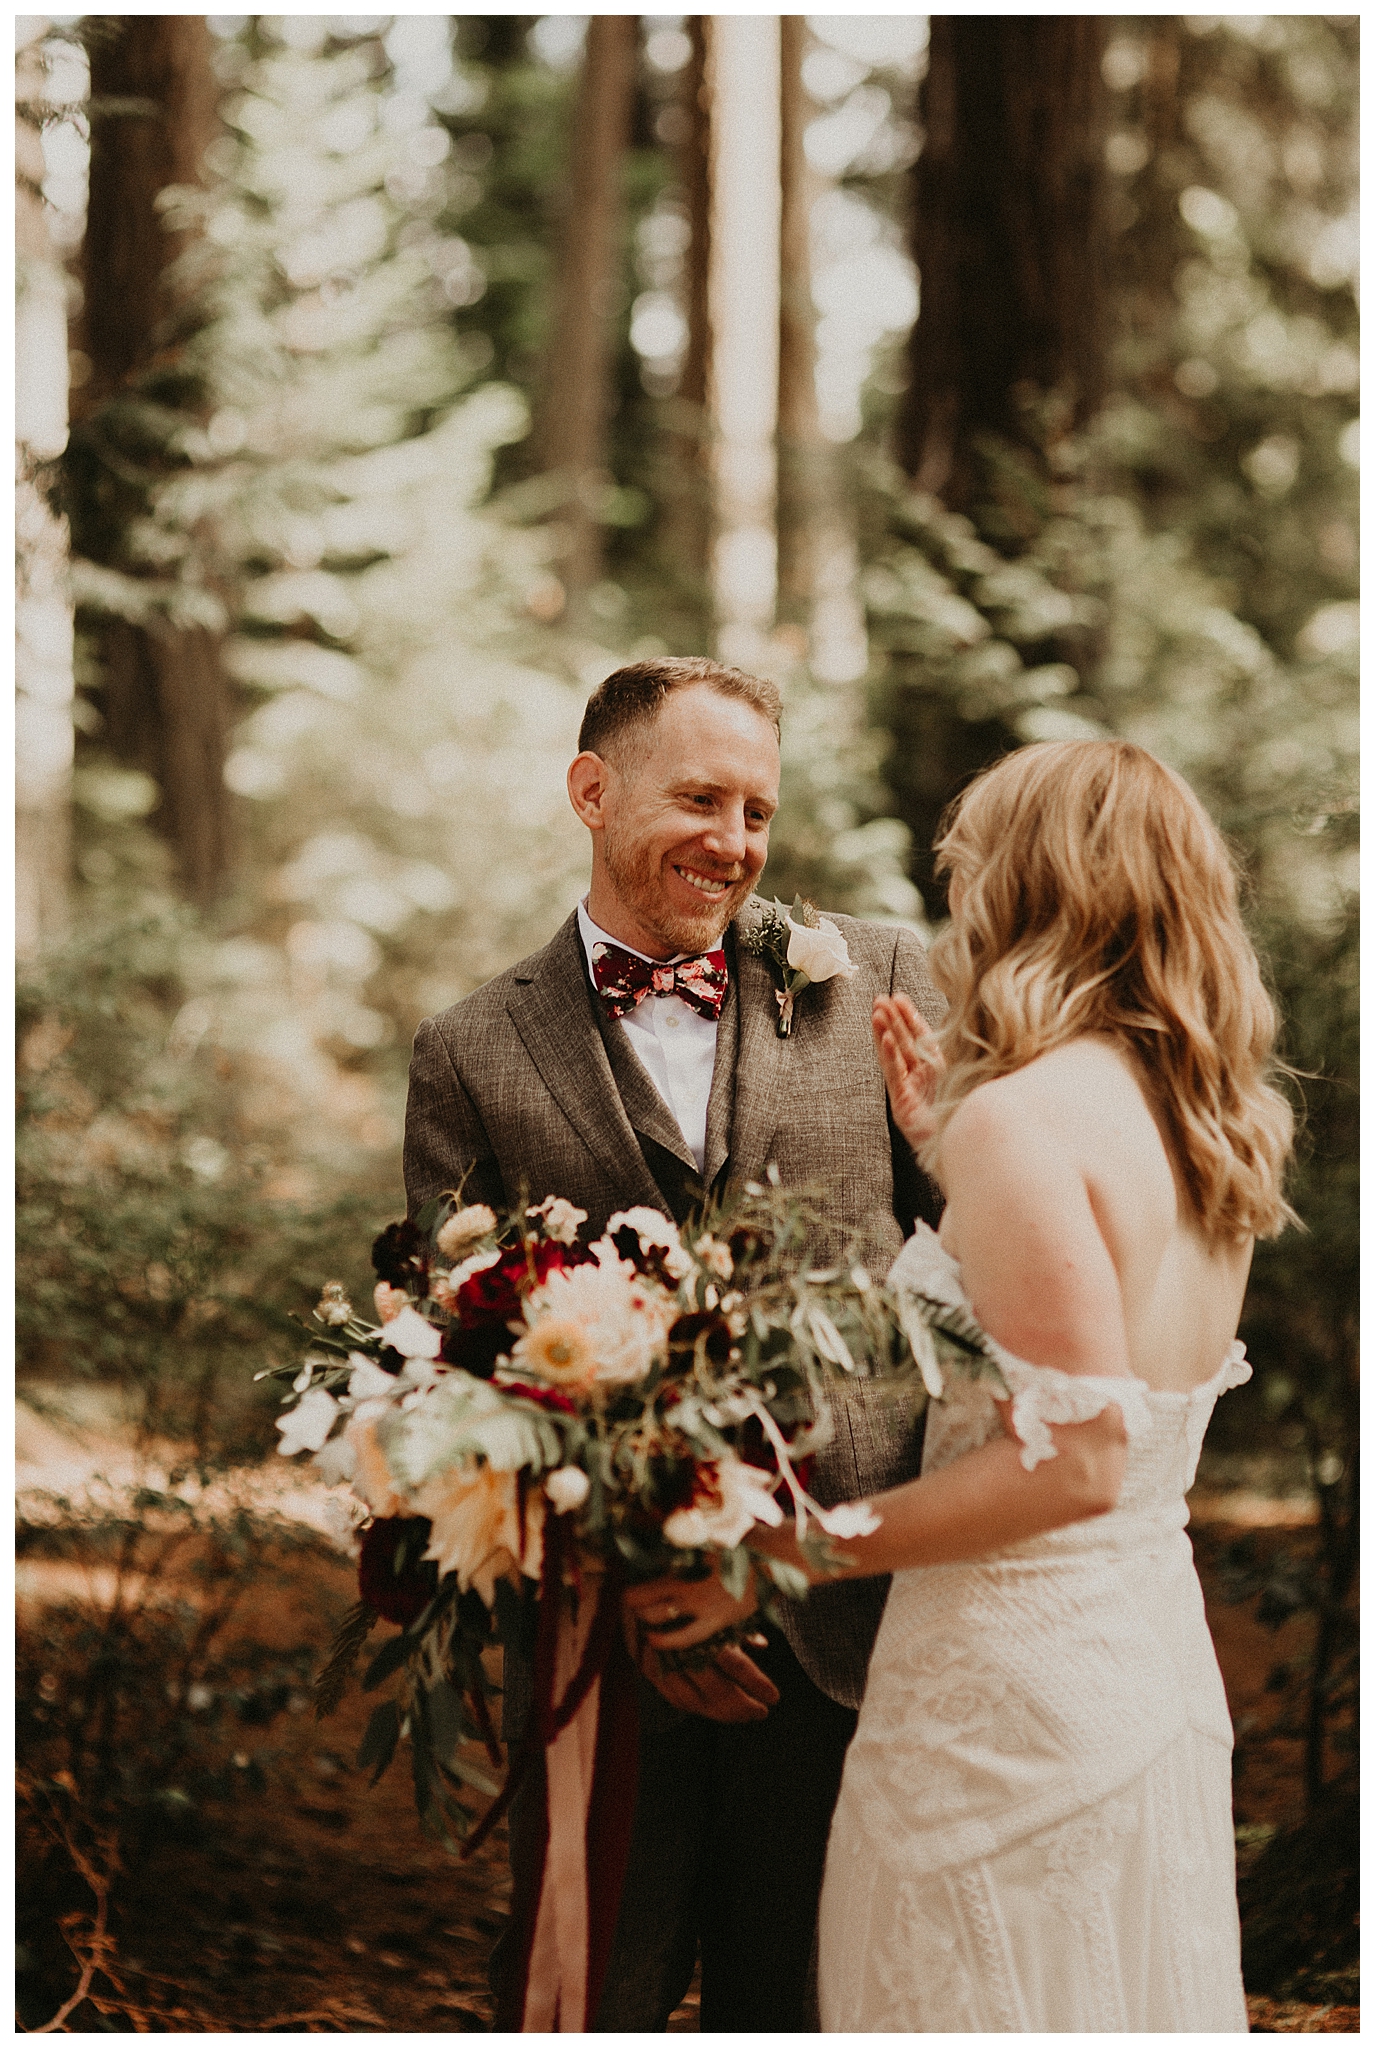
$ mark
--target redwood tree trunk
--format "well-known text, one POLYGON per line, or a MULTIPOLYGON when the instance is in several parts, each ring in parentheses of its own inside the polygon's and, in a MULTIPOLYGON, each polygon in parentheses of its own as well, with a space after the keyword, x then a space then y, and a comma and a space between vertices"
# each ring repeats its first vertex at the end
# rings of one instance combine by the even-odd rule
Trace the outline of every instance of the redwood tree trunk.
POLYGON ((544 467, 567 473, 571 487, 567 514, 569 540, 563 564, 566 581, 575 595, 599 580, 601 565, 601 534, 595 510, 603 481, 603 443, 609 407, 613 342, 612 311, 620 265, 621 175, 629 131, 638 47, 638 16, 589 17, 568 180, 568 206, 564 222, 538 441, 544 467))
POLYGON ((780 621, 799 626, 809 625, 815 592, 819 527, 827 499, 825 450, 820 432, 815 382, 814 316, 810 253, 810 214, 814 183, 804 152, 804 133, 812 108, 801 78, 807 35, 805 16, 781 16, 781 250, 778 454, 778 610, 780 621))
POLYGON ((211 65, 213 42, 204 16, 121 16, 119 32, 91 40, 92 125, 89 205, 83 262, 86 288, 82 344, 92 360, 92 376, 83 393, 83 410, 93 409, 144 368, 177 309, 166 279, 167 267, 184 243, 165 229, 154 201, 165 187, 200 183, 202 155, 218 131, 217 88, 211 65), (102 115, 101 101, 125 103, 102 115), (135 102, 145 102, 148 112, 132 111, 135 102))
MULTIPOLYGON (((211 63, 213 43, 205 16, 127 16, 110 18, 118 31, 91 40, 93 106, 89 209, 84 255, 85 303, 79 338, 92 364, 81 398, 82 417, 117 407, 150 376, 173 367, 180 323, 188 316, 169 281, 169 267, 184 246, 184 236, 169 234, 155 202, 168 186, 200 183, 203 155, 218 129, 216 84, 211 63)), ((212 898, 224 878, 229 858, 229 802, 223 779, 229 720, 229 688, 214 637, 200 628, 141 629, 114 620, 102 631, 107 737, 118 755, 154 775, 163 793, 155 821, 174 846, 183 885, 201 902, 212 898)))
POLYGON ((929 67, 922 95, 923 149, 915 170, 912 248, 920 273, 921 305, 910 348, 911 382, 897 433, 898 460, 918 485, 957 507, 967 504, 977 476, 976 437, 986 434, 1027 441, 1023 407, 1038 396, 1059 395, 1075 425, 1089 418, 1104 396, 1105 316, 1102 138, 1104 18, 963 15, 931 19, 929 67))
POLYGON ((680 85, 680 103, 686 115, 684 139, 678 150, 678 176, 686 205, 689 229, 685 299, 688 339, 678 390, 672 405, 665 524, 677 572, 707 606, 711 532, 711 484, 708 447, 708 380, 711 349, 709 298, 710 244, 710 118, 707 72, 708 17, 688 17, 686 24, 692 50, 680 85))

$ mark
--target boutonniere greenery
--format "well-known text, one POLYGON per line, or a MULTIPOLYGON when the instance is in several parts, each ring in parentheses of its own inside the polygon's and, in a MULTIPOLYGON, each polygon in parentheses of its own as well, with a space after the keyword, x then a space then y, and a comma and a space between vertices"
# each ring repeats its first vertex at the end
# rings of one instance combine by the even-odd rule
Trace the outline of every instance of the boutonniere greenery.
POLYGON ((850 960, 845 939, 833 921, 819 915, 815 906, 798 895, 790 912, 777 898, 763 907, 761 915, 742 932, 741 941, 746 950, 767 963, 777 983, 774 996, 778 1005, 777 1034, 781 1039, 792 1035, 795 999, 808 985, 855 974, 859 969, 850 960))

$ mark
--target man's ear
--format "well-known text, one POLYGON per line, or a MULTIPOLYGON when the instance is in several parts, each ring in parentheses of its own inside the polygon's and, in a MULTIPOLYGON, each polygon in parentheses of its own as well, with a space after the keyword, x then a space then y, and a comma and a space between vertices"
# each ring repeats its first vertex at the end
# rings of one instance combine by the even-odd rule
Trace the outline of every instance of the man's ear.
POLYGON ((603 830, 606 824, 605 805, 612 773, 608 763, 599 755, 589 750, 578 754, 570 765, 567 776, 567 785, 570 801, 581 822, 593 831, 603 830))

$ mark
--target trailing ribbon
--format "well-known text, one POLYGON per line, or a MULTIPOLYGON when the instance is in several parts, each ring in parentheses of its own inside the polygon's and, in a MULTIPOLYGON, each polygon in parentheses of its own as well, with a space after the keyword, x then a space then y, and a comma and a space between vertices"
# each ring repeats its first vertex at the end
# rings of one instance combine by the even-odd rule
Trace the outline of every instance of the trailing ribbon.
POLYGON ((634 1674, 619 1635, 619 1578, 613 1569, 596 1574, 596 1590, 584 1579, 575 1606, 564 1583, 565 1532, 553 1518, 546 1526, 530 1726, 499 1798, 463 1847, 465 1859, 486 1838, 525 1776, 534 1770, 542 1781, 543 1796, 536 1896, 526 1903, 517 1968, 502 1993, 495 2031, 584 2032, 592 2027, 613 1939, 630 1842, 638 1765, 638 1715, 634 1674))

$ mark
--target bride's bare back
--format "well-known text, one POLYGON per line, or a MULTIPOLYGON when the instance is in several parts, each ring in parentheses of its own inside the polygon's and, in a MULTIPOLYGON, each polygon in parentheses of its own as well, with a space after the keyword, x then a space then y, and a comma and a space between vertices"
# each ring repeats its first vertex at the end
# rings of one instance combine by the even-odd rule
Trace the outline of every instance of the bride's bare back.
POLYGON ((1075 1372, 1132 1373, 1156 1390, 1189 1391, 1216 1374, 1239 1320, 1251 1256, 1252 1240, 1208 1244, 1182 1196, 1169 1153, 1130 1056, 1109 1037, 1093 1035, 1072 1042, 974 1090, 959 1104, 941 1137, 941 1174, 948 1200, 941 1238, 960 1261, 965 1287, 982 1322, 1009 1349, 1033 1363, 1075 1372))

